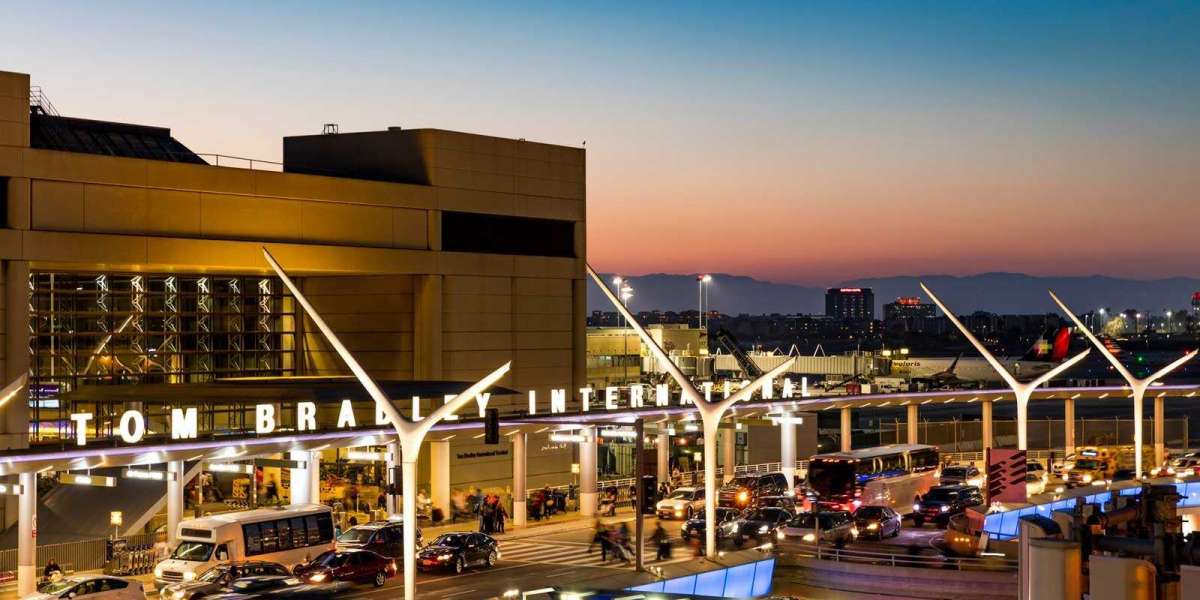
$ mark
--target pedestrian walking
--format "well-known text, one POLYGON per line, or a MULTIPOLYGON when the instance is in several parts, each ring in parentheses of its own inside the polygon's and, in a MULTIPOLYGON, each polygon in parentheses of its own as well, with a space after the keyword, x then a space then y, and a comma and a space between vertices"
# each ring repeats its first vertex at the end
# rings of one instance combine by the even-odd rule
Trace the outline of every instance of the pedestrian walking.
POLYGON ((669 559, 671 555, 671 544, 669 535, 663 526, 659 522, 650 539, 657 544, 657 551, 656 560, 660 561, 669 559))

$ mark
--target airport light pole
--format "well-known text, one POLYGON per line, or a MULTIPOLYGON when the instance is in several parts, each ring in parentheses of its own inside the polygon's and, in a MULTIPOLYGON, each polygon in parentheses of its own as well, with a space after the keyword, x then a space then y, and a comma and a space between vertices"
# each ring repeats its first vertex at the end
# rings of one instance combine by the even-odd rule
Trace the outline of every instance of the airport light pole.
POLYGON ((705 489, 705 522, 706 556, 716 558, 716 523, 715 519, 717 490, 716 481, 717 436, 719 424, 724 413, 735 403, 750 398, 754 391, 771 384, 773 379, 789 369, 795 361, 795 357, 790 358, 730 396, 719 401, 708 401, 648 333, 644 328, 604 283, 596 272, 589 265, 585 268, 601 290, 680 387, 684 398, 695 406, 702 419, 704 447, 703 454, 705 489))
POLYGON ((401 447, 402 479, 402 491, 404 590, 404 600, 415 600, 416 544, 416 496, 417 458, 425 437, 432 427, 494 384, 510 370, 511 362, 506 363, 469 387, 426 417, 414 422, 402 416, 391 401, 367 373, 315 310, 266 248, 263 247, 264 257, 309 317, 353 373, 394 428, 401 447))
POLYGON ((956 327, 960 332, 977 350, 1012 390, 1017 403, 1018 450, 1028 450, 1027 432, 1028 404, 1036 388, 1049 381, 1085 358, 1091 350, 1085 351, 1065 361, 1030 382, 1019 382, 995 357, 961 322, 956 316, 922 281, 920 287, 956 327))
MULTIPOLYGON (((1190 352, 1147 377, 1140 379, 1134 376, 1096 336, 1086 329, 1080 327, 1086 336, 1125 380, 1131 389, 1134 401, 1134 425, 1135 471, 1140 478, 1142 474, 1143 456, 1143 399, 1148 388, 1155 382, 1196 356, 1198 351, 1190 352)), ((1055 302, 1076 325, 1080 325, 1079 319, 1051 289, 1049 293, 1055 302)))

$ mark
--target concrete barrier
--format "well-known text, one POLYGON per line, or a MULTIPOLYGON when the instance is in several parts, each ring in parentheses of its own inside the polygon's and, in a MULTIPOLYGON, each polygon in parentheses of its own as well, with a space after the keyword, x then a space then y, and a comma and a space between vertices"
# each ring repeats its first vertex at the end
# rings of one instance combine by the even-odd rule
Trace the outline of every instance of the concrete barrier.
POLYGON ((790 557, 777 563, 774 594, 779 595, 797 593, 802 589, 818 588, 840 593, 870 594, 872 599, 885 600, 893 599, 952 600, 967 598, 974 600, 1016 600, 1018 588, 1018 573, 989 571, 881 566, 798 557, 790 557))

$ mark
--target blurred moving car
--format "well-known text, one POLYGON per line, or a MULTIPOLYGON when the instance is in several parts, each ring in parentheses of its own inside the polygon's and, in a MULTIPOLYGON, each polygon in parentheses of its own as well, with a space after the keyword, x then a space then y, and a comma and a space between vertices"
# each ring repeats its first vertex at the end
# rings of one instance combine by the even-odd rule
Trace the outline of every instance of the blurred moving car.
POLYGON ((1035 473, 1026 473, 1026 492, 1027 496, 1030 496, 1044 493, 1048 482, 1041 476, 1035 473))
MULTIPOLYGON (((699 539, 703 539, 705 535, 705 512, 702 508, 690 519, 685 522, 681 528, 681 537, 685 542, 694 537, 699 539)), ((738 509, 727 507, 718 507, 716 510, 716 525, 717 523, 716 535, 718 540, 723 539, 723 530, 720 526, 721 524, 738 519, 742 513, 738 509)))
POLYGON ((85 596, 89 600, 145 600, 142 584, 137 581, 104 575, 70 575, 42 586, 37 593, 26 596, 25 600, 71 599, 85 596))
POLYGON ((224 591, 237 579, 254 576, 292 576, 286 567, 277 563, 262 561, 246 561, 219 564, 204 571, 194 580, 171 584, 159 588, 159 596, 161 600, 195 600, 224 591))
POLYGON ((450 570, 460 574, 466 567, 479 566, 492 567, 499 560, 500 554, 496 540, 485 534, 469 532, 455 532, 441 535, 420 551, 417 557, 417 567, 422 571, 450 570))
POLYGON ((289 576, 255 576, 235 580, 225 592, 207 596, 207 600, 265 600, 285 597, 289 600, 322 600, 330 598, 346 588, 346 584, 327 584, 321 585, 306 583, 295 577, 289 576))
POLYGON ((971 465, 950 465, 942 468, 941 472, 940 481, 940 485, 961 484, 969 485, 981 488, 985 479, 978 468, 971 465))
MULTIPOLYGON (((395 521, 374 521, 366 524, 354 526, 336 538, 336 549, 342 551, 358 549, 366 549, 389 558, 398 558, 403 556, 403 526, 401 522, 395 521)), ((416 534, 416 546, 420 547, 423 543, 421 530, 417 527, 416 534)))
POLYGON ((798 540, 808 544, 814 544, 818 541, 831 543, 840 546, 854 541, 860 534, 849 511, 825 511, 814 514, 810 512, 799 514, 777 530, 777 536, 779 540, 798 540))
POLYGON ((1114 471, 1111 477, 1111 482, 1138 480, 1137 472, 1133 469, 1128 469, 1122 468, 1114 471))
POLYGON ((864 506, 859 508, 853 513, 854 521, 859 533, 859 537, 880 539, 899 535, 902 527, 902 516, 890 507, 872 506, 864 506))
POLYGON ((775 507, 766 507, 754 509, 748 509, 737 519, 725 522, 720 527, 719 537, 732 540, 737 547, 741 547, 748 540, 752 539, 761 544, 771 539, 778 528, 794 517, 794 513, 786 509, 775 507))
POLYGON ((914 511, 912 515, 915 525, 919 527, 926 521, 933 521, 940 527, 945 527, 952 516, 962 513, 968 507, 982 505, 984 500, 978 487, 963 485, 940 485, 929 490, 914 506, 914 511))
POLYGON ((1200 474, 1200 452, 1190 452, 1178 457, 1170 460, 1165 470, 1165 474, 1169 476, 1185 477, 1197 474, 1200 474))
POLYGON ((718 495, 718 505, 739 508, 746 508, 752 506, 756 498, 763 496, 775 496, 794 495, 794 489, 797 479, 790 482, 783 473, 776 472, 759 475, 751 475, 737 476, 720 488, 718 495))
POLYGON ((659 519, 681 519, 688 520, 692 518, 696 512, 703 510, 704 504, 704 489, 694 487, 680 487, 671 492, 668 496, 656 504, 656 513, 659 519))
POLYGON ((296 568, 296 575, 301 577, 306 582, 319 584, 337 581, 356 583, 370 583, 377 587, 383 586, 388 579, 396 575, 397 571, 396 561, 369 550, 351 550, 349 551, 328 551, 320 555, 307 564, 296 568))

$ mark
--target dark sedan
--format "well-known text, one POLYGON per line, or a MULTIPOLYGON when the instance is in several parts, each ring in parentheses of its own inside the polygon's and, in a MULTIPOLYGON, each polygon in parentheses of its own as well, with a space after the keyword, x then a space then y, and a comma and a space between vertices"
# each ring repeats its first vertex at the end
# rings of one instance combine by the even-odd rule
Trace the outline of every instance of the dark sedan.
POLYGON ((355 583, 370 583, 377 587, 383 586, 388 579, 396 575, 397 569, 395 561, 372 551, 364 550, 352 550, 350 551, 328 551, 323 553, 309 563, 296 568, 296 575, 311 583, 328 583, 336 581, 355 583))
POLYGON ((886 537, 898 536, 901 530, 902 522, 902 516, 889 507, 873 506, 864 506, 857 509, 853 516, 861 538, 871 538, 882 539, 886 537))
POLYGON ((741 547, 748 540, 752 539, 759 543, 762 543, 773 538, 777 528, 786 523, 795 516, 791 511, 776 507, 757 508, 745 511, 739 519, 725 523, 721 526, 723 537, 732 540, 736 547, 741 547))
POLYGON ((286 598, 290 600, 326 600, 342 590, 344 586, 305 583, 292 576, 271 576, 258 576, 242 578, 235 581, 222 593, 206 596, 205 600, 272 600, 278 598, 286 598))
POLYGON ((497 542, 487 534, 466 532, 442 534, 418 553, 417 567, 423 572, 430 571, 449 570, 459 574, 466 568, 474 566, 494 566, 500 555, 497 542))
POLYGON ((195 600, 228 590, 231 584, 241 578, 260 576, 288 576, 292 574, 284 566, 276 563, 261 561, 238 562, 218 564, 201 573, 195 580, 170 584, 160 589, 159 593, 161 600, 195 600))
MULTIPOLYGON (((705 534, 705 512, 702 510, 695 515, 692 519, 687 520, 681 528, 681 538, 686 541, 694 537, 699 539, 703 539, 705 534)), ((718 507, 716 512, 717 536, 718 540, 723 539, 723 531, 720 526, 726 522, 738 519, 742 513, 738 509, 725 507, 718 507)))
POLYGON ((941 527, 945 527, 952 516, 963 513, 968 507, 981 505, 983 501, 979 488, 963 485, 942 485, 931 488, 917 503, 912 517, 915 525, 920 526, 926 521, 932 521, 941 527))

